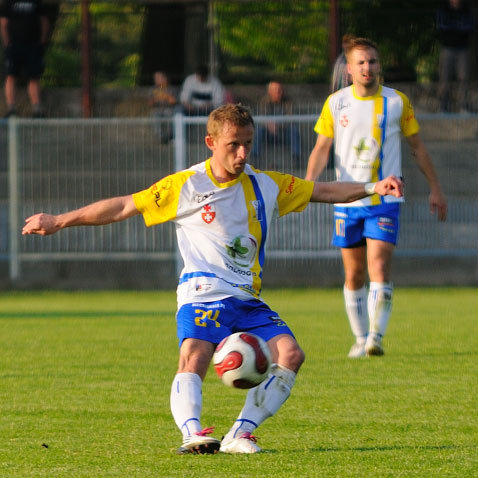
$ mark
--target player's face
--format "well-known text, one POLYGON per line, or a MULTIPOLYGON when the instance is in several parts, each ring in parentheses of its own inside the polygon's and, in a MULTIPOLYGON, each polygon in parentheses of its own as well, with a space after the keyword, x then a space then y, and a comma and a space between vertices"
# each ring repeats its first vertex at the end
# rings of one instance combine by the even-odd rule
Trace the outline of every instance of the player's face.
POLYGON ((254 130, 252 125, 242 126, 236 126, 230 123, 226 123, 223 127, 222 132, 216 137, 206 136, 206 144, 213 153, 211 161, 212 171, 218 181, 230 181, 237 178, 244 170, 252 146, 254 130))
POLYGON ((380 71, 381 69, 377 51, 372 48, 361 49, 356 48, 350 52, 348 60, 348 71, 352 78, 354 85, 368 89, 376 87, 379 83, 380 71))

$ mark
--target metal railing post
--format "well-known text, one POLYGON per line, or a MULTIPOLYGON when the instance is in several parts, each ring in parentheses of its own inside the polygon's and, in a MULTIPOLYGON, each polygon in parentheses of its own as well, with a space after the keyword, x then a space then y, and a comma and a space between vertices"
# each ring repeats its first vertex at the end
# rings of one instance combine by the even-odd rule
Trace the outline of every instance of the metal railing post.
MULTIPOLYGON (((186 124, 184 120, 184 116, 179 109, 174 115, 174 146, 175 170, 180 171, 186 168, 186 141, 187 137, 186 130, 186 124)), ((175 266, 176 276, 179 278, 183 265, 177 242, 175 240, 175 266)))
POLYGON ((19 212, 20 203, 19 172, 18 129, 18 124, 19 120, 15 118, 11 118, 8 122, 8 208, 9 212, 8 216, 9 258, 9 270, 10 280, 14 281, 20 279, 20 256, 19 252, 20 248, 20 235, 19 212))

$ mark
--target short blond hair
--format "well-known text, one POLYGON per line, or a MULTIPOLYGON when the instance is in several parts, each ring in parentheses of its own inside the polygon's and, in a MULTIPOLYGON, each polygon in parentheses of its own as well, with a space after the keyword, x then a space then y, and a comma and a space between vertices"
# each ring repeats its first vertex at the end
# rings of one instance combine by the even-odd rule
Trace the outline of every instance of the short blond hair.
POLYGON ((251 113, 247 108, 240 104, 227 104, 217 108, 210 113, 207 123, 207 134, 216 139, 222 132, 224 125, 228 123, 235 126, 240 127, 248 126, 249 125, 254 126, 254 122, 251 113))
POLYGON ((356 49, 374 49, 378 54, 379 52, 376 43, 371 40, 366 38, 356 37, 352 37, 349 42, 345 46, 344 50, 347 61, 349 61, 349 57, 352 51, 356 49))

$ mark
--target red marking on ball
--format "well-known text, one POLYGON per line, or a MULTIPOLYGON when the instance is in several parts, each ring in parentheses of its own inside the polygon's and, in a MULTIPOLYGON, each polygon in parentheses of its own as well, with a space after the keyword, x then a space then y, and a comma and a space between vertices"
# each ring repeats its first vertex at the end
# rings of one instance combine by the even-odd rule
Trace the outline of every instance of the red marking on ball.
POLYGON ((255 353, 256 361, 256 368, 258 372, 262 374, 266 372, 269 365, 267 357, 264 353, 256 337, 246 333, 241 334, 241 339, 252 347, 255 353))
POLYGON ((242 364, 243 360, 242 358, 242 354, 236 351, 232 351, 219 363, 214 365, 215 370, 220 378, 225 372, 239 368, 242 364))

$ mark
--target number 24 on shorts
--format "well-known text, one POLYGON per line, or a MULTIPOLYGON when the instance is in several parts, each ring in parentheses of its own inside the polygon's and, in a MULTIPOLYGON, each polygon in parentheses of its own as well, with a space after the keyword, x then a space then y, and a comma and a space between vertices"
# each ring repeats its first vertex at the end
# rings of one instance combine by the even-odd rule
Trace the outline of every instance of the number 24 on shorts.
POLYGON ((208 323, 206 322, 209 320, 214 322, 216 328, 220 327, 220 323, 216 321, 220 312, 219 310, 209 310, 195 309, 195 314, 200 314, 195 316, 195 325, 202 327, 207 327, 208 323))

